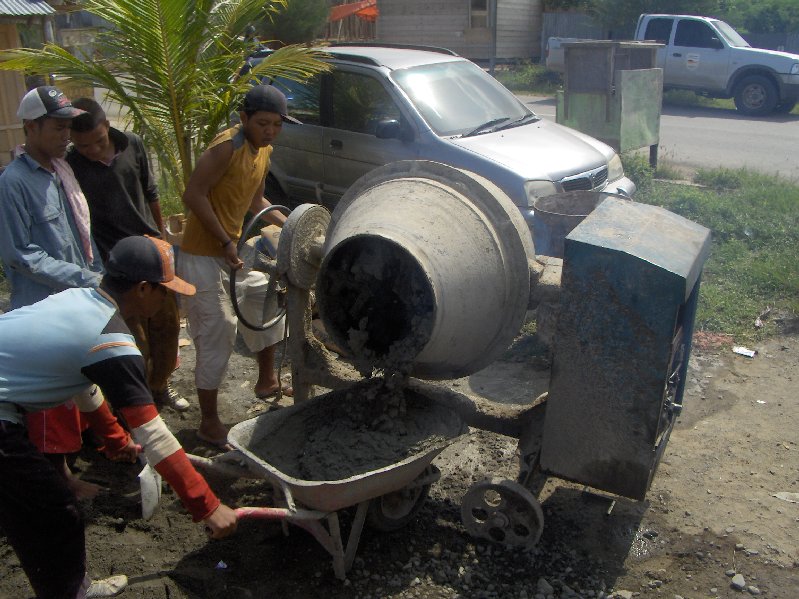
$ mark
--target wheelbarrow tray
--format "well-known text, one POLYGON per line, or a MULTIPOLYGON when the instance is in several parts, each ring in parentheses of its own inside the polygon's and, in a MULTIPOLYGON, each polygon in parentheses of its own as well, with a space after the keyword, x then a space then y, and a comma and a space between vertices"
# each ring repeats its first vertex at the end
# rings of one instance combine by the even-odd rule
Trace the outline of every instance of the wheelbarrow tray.
POLYGON ((251 467, 266 478, 288 489, 294 499, 308 508, 326 512, 331 512, 356 505, 364 501, 402 489, 418 477, 441 451, 468 433, 468 428, 456 413, 448 412, 447 433, 441 440, 425 447, 423 451, 410 455, 398 462, 339 480, 303 480, 287 474, 268 462, 264 456, 255 454, 251 448, 258 445, 259 441, 279 431, 282 425, 302 411, 317 409, 323 402, 336 401, 335 395, 341 391, 334 391, 295 405, 266 413, 240 423, 231 428, 228 435, 229 442, 252 462, 251 467))

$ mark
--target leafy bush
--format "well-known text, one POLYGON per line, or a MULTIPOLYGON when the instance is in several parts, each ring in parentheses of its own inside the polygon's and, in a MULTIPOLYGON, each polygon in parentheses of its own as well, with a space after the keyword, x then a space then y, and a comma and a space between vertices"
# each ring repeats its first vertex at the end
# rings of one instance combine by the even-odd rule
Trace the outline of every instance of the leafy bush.
POLYGON ((495 73, 495 78, 512 91, 532 93, 544 95, 552 95, 562 84, 562 77, 560 73, 546 69, 545 66, 526 61, 516 65, 512 65, 499 69, 495 73))
POLYGON ((639 190, 645 190, 651 186, 654 174, 654 170, 649 163, 648 157, 638 152, 626 152, 621 155, 622 162, 625 173, 636 185, 639 190))

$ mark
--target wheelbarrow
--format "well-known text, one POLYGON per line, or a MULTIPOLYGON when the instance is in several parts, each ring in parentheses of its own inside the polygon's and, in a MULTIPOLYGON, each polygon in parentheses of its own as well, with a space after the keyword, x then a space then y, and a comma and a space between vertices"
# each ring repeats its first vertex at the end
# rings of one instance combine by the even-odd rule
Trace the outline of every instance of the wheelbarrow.
MULTIPOLYGON (((379 531, 394 531, 408 523, 422 507, 431 485, 439 479, 441 473, 432 462, 445 448, 468 434, 468 428, 457 414, 440 405, 434 408, 437 418, 433 433, 423 447, 413 446, 413 435, 398 435, 395 440, 400 452, 407 454, 394 461, 340 478, 327 480, 310 480, 300 477, 290 457, 265 455, 264 440, 270 440, 270 447, 281 446, 286 439, 293 423, 318 416, 317 412, 329 414, 331 410, 348 410, 344 395, 357 402, 358 391, 368 385, 360 384, 351 389, 334 391, 288 407, 266 413, 240 423, 230 429, 228 439, 236 449, 212 458, 206 458, 189 454, 189 459, 197 466, 223 475, 267 480, 275 490, 278 505, 261 507, 241 507, 236 510, 238 517, 269 519, 296 525, 310 532, 332 557, 334 574, 343 581, 352 565, 365 521, 379 531), (356 506, 356 511, 346 543, 342 542, 338 511, 356 506)), ((325 453, 330 462, 343 462, 348 456, 325 453)), ((355 430, 351 442, 357 444, 367 441, 358 437, 368 433, 355 430)), ((416 395, 415 410, 425 402, 434 403, 416 395)), ((305 438, 302 443, 314 442, 305 438)))

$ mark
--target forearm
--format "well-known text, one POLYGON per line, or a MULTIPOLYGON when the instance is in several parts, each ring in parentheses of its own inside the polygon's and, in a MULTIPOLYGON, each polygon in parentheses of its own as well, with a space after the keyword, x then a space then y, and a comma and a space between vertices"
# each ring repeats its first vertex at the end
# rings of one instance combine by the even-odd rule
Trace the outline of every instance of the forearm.
MULTIPOLYGON (((15 248, 10 252, 3 252, 3 257, 8 266, 24 276, 40 284, 48 286, 56 292, 75 287, 86 287, 93 288, 99 286, 101 274, 73 263, 54 258, 37 246, 29 245, 23 249, 15 248)), ((100 268, 99 258, 96 267, 100 268)))
POLYGON ((176 438, 168 429, 153 404, 148 405, 122 408, 120 412, 131 429, 131 433, 135 441, 142 446, 148 462, 173 488, 195 521, 200 521, 206 518, 220 505, 220 501, 212 491, 203 477, 194 469, 176 438))
POLYGON ((161 235, 162 239, 166 240, 166 233, 163 221, 161 209, 160 202, 157 198, 153 201, 149 202, 148 206, 151 213, 154 221, 161 235))
POLYGON ((104 449, 111 452, 119 451, 126 446, 130 438, 129 434, 121 427, 111 411, 101 391, 95 385, 92 388, 76 396, 74 400, 79 409, 88 422, 90 427, 104 440, 104 449))
MULTIPOLYGON (((32 226, 31 217, 14 203, 14 198, 0 193, 0 255, 7 266, 22 276, 31 279, 38 284, 48 287, 55 292, 74 287, 96 287, 99 283, 100 275, 89 268, 85 268, 75 263, 59 259, 53 256, 32 239, 30 231, 32 226)), ((75 254, 81 254, 80 248, 75 248, 75 254)))
MULTIPOLYGON (((273 204, 259 192, 251 199, 250 212, 253 216, 273 204)), ((279 209, 275 209, 266 214, 263 219, 272 224, 282 227, 286 220, 286 216, 279 209)))

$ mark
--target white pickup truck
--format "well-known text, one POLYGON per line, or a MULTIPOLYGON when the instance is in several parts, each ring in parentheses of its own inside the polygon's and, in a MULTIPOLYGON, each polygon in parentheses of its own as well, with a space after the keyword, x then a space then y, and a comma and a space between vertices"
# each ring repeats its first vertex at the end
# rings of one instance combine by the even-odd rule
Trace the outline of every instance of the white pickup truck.
MULTIPOLYGON (((753 48, 727 23, 713 18, 687 15, 643 14, 639 18, 634 39, 656 41, 665 45, 657 51, 657 66, 663 69, 664 89, 687 89, 708 97, 733 98, 737 109, 744 114, 756 116, 766 115, 774 111, 786 113, 791 111, 799 98, 799 55, 785 52, 753 48)), ((574 38, 548 38, 546 64, 548 68, 561 71, 565 68, 562 43, 578 41, 574 38)))

